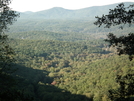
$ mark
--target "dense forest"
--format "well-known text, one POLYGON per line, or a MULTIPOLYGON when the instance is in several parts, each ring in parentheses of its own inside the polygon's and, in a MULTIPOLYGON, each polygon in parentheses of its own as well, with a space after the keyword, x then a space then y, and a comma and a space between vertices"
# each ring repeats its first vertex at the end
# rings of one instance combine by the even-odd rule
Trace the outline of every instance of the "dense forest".
MULTIPOLYGON (((134 60, 130 61, 128 58, 128 55, 117 55, 116 49, 108 44, 104 40, 109 32, 113 32, 118 36, 122 35, 126 35, 127 32, 134 32, 133 25, 130 27, 126 27, 122 30, 117 26, 113 27, 109 29, 102 28, 98 28, 93 24, 94 20, 66 19, 22 19, 23 15, 18 21, 13 24, 8 32, 5 33, 9 36, 8 43, 13 49, 15 53, 14 57, 16 61, 12 63, 11 66, 14 71, 11 75, 13 78, 5 78, 11 80, 10 85, 6 86, 9 87, 15 85, 13 88, 9 90, 9 99, 12 94, 13 89, 17 89, 25 97, 30 99, 25 99, 25 101, 111 101, 109 97, 109 90, 114 89, 119 89, 120 85, 116 81, 116 77, 119 73, 124 76, 129 73, 132 73, 134 69, 134 60)), ((131 97, 130 101, 134 101, 133 96, 129 96, 131 97)))
POLYGON ((17 40, 11 39, 10 42, 11 46, 15 48, 16 54, 16 65, 13 66, 19 69, 12 75, 16 76, 17 75, 21 81, 17 81, 21 84, 21 89, 23 89, 26 94, 32 97, 37 101, 42 100, 40 101, 49 100, 68 101, 73 100, 88 101, 108 101, 108 89, 116 89, 120 86, 116 83, 115 78, 118 73, 122 73, 124 75, 132 71, 134 66, 134 61, 129 61, 128 56, 124 55, 123 56, 119 56, 114 53, 112 48, 107 48, 108 52, 104 46, 104 42, 100 40, 88 42, 78 41, 80 42, 66 42, 45 40, 17 40), (58 98, 57 91, 59 95, 64 95, 58 98), (66 97, 66 92, 70 92, 66 97), (79 95, 85 95, 83 96, 76 96, 79 95), (65 94, 61 92, 65 92, 65 94))

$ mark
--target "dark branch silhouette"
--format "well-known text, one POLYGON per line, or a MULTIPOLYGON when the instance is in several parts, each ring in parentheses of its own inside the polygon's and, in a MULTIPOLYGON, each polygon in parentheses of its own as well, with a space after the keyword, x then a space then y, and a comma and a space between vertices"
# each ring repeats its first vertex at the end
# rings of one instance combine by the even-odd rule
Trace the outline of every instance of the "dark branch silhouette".
MULTIPOLYGON (((104 15, 101 17, 96 16, 98 17, 96 17, 97 21, 93 24, 100 26, 99 27, 103 25, 106 27, 104 28, 110 28, 112 26, 121 25, 120 28, 122 28, 123 30, 123 28, 122 24, 129 25, 129 28, 133 23, 134 25, 134 4, 127 7, 122 3, 120 4, 119 5, 115 7, 117 8, 111 9, 110 8, 109 13, 108 15, 104 15)), ((129 59, 131 60, 133 59, 134 51, 133 52, 134 48, 134 32, 133 34, 132 32, 127 35, 129 36, 122 36, 118 38, 114 34, 110 33, 109 33, 108 37, 109 38, 104 41, 111 43, 109 44, 117 48, 117 51, 119 55, 124 54, 125 54, 129 55, 129 59)))

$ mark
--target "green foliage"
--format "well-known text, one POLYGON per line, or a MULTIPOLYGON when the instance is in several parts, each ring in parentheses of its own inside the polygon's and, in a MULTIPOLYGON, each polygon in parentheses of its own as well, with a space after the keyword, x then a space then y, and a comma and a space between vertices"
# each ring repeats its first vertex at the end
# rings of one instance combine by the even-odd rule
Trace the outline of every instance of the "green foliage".
MULTIPOLYGON (((117 89, 122 86, 118 85, 120 81, 119 79, 118 82, 115 81, 116 75, 120 73, 125 76, 130 71, 134 70, 134 60, 131 61, 127 60, 128 56, 124 55, 120 57, 111 51, 105 51, 108 50, 112 50, 112 48, 107 47, 106 43, 101 40, 109 30, 100 29, 96 29, 88 20, 60 20, 54 19, 56 20, 37 19, 39 20, 28 20, 21 19, 11 27, 11 29, 8 34, 11 39, 7 42, 7 36, 3 34, 2 39, 6 38, 6 41, 1 41, 5 47, 10 46, 14 48, 16 64, 13 68, 18 68, 18 70, 13 73, 9 75, 1 75, 0 81, 0 100, 11 100, 18 101, 16 100, 25 101, 43 101, 47 100, 52 101, 110 101, 109 96, 109 89, 117 89), (10 45, 5 45, 7 43, 10 45)), ((4 48, 8 51, 5 52, 3 47, 3 49, 0 51, 6 59, 12 60, 12 53, 10 48, 4 48), (8 53, 7 57, 3 54, 8 53)), ((50 10, 55 12, 55 14, 60 11, 63 15, 62 9, 56 7, 56 11, 53 9, 50 10)), ((115 30, 114 31, 120 34, 123 31, 118 31, 117 27, 114 28, 109 31, 115 30)), ((124 33, 129 30, 133 31, 133 28, 125 29, 124 33)), ((123 80, 121 78, 121 83, 123 80)))
POLYGON ((117 4, 119 5, 115 7, 117 8, 111 9, 110 10, 108 15, 103 15, 102 17, 98 17, 97 15, 96 19, 97 17, 97 21, 93 24, 98 25, 99 25, 99 28, 102 24, 107 25, 104 27, 110 28, 112 24, 113 26, 123 24, 127 24, 132 25, 130 24, 134 23, 134 11, 133 7, 134 9, 134 4, 129 6, 130 7, 125 7, 124 3, 120 3, 122 4, 117 4))
POLYGON ((19 101, 17 100, 21 101, 25 101, 23 100, 27 101, 31 100, 31 98, 25 97, 22 92, 17 90, 16 87, 16 83, 14 79, 11 75, 11 73, 15 70, 11 69, 11 65, 9 64, 13 64, 14 60, 14 56, 13 58, 14 53, 13 49, 9 46, 7 35, 4 34, 5 31, 8 30, 8 25, 10 25, 17 19, 15 18, 19 15, 17 13, 13 11, 8 7, 11 2, 10 0, 1 0, 0 3, 0 101, 19 101))
POLYGON ((134 94, 133 90, 134 91, 133 87, 134 89, 134 74, 133 73, 129 73, 124 76, 120 75, 117 75, 116 80, 116 82, 121 86, 117 89, 119 90, 116 90, 112 89, 114 90, 109 90, 110 95, 109 95, 111 99, 111 100, 118 101, 131 101, 132 94, 133 96, 134 94))
MULTIPOLYGON (((101 53, 106 52, 100 48, 104 46, 103 43, 99 43, 97 40, 94 42, 91 41, 87 42, 83 41, 85 42, 80 41, 82 42, 68 42, 60 41, 40 40, 16 40, 12 39, 11 41, 10 39, 11 46, 15 48, 19 55, 20 54, 24 54, 32 57, 37 56, 44 56, 44 57, 49 59, 50 57, 50 59, 55 57, 59 57, 60 59, 60 55, 69 54, 72 52, 74 54, 76 54, 74 56, 80 54, 94 53, 103 52, 101 53)), ((72 58, 73 59, 73 55, 72 58)), ((80 55, 79 57, 81 57, 80 55)))
MULTIPOLYGON (((97 19, 97 21, 93 24, 98 25, 99 25, 99 27, 104 24, 106 28, 110 28, 113 24, 113 26, 118 25, 125 24, 127 25, 128 23, 130 27, 134 22, 134 4, 131 5, 127 7, 125 7, 124 3, 120 3, 122 4, 119 4, 116 8, 112 9, 111 8, 108 15, 104 15, 101 17, 96 17, 97 19)), ((132 55, 134 54, 133 52, 134 46, 133 47, 134 39, 134 35, 133 35, 134 33, 127 34, 129 35, 127 36, 122 36, 118 38, 117 39, 116 35, 114 35, 111 33, 109 33, 108 37, 109 38, 105 40, 111 44, 109 45, 116 46, 117 46, 117 50, 119 53, 119 55, 123 54, 127 54, 131 57, 129 57, 131 61, 133 57, 132 55)), ((122 25, 121 28, 123 29, 122 25)))
MULTIPOLYGON (((97 20, 94 24, 99 25, 99 27, 104 24, 106 26, 104 27, 110 28, 113 24, 113 26, 118 25, 125 24, 131 26, 134 22, 134 4, 127 7, 125 7, 123 3, 121 3, 113 9, 110 9, 110 10, 108 15, 104 15, 101 17, 97 17, 96 16, 97 20)), ((125 74, 125 76, 117 74, 116 81, 119 84, 120 88, 115 90, 116 89, 109 90, 110 98, 111 100, 118 101, 128 101, 132 100, 129 98, 132 97, 134 91, 133 86, 134 85, 133 72, 131 75, 129 72, 125 74)), ((129 33, 128 36, 122 36, 118 38, 114 35, 111 33, 109 33, 108 38, 108 39, 104 40, 110 43, 109 44, 117 48, 118 55, 125 54, 129 55, 129 58, 132 62, 134 51, 133 53, 134 45, 133 47, 134 39, 134 33, 129 33)), ((123 29, 122 25, 121 28, 123 29)), ((129 69, 131 68, 129 67, 128 67, 129 69)))
POLYGON ((124 54, 128 54, 129 55, 129 59, 132 60, 133 56, 131 55, 134 55, 133 51, 134 49, 134 33, 129 33, 127 37, 126 36, 122 36, 118 38, 114 35, 111 33, 109 33, 108 38, 109 39, 104 40, 110 43, 112 45, 117 48, 117 51, 119 55, 124 54))
POLYGON ((11 0, 1 0, 0 3, 1 1, 0 6, 0 25, 1 23, 0 28, 0 35, 6 30, 8 29, 8 25, 11 25, 16 19, 17 16, 18 18, 18 14, 14 11, 12 11, 9 7, 10 2, 11 4, 11 0))
POLYGON ((11 72, 9 70, 9 66, 8 66, 13 60, 13 55, 14 53, 10 46, 8 44, 8 40, 7 35, 4 34, 4 31, 7 30, 8 30, 8 25, 10 25, 17 19, 15 18, 19 15, 15 12, 10 10, 10 8, 8 7, 11 2, 10 0, 1 0, 0 3, 1 1, 0 6, 0 74, 5 73, 11 72))
POLYGON ((19 86, 20 88, 24 89, 25 95, 30 94, 37 101, 44 99, 48 99, 50 98, 51 100, 58 99, 57 96, 63 95, 60 99, 62 100, 66 98, 64 94, 64 90, 69 92, 72 93, 68 95, 71 97, 67 101, 76 99, 82 101, 79 95, 77 99, 72 96, 77 94, 81 95, 85 96, 92 101, 94 98, 94 101, 98 99, 102 100, 103 101, 111 101, 108 97, 108 92, 109 88, 114 89, 118 88, 119 87, 117 83, 115 82, 115 78, 116 74, 123 72, 123 74, 127 74, 129 70, 125 69, 129 67, 134 70, 133 66, 134 68, 133 60, 131 61, 127 60, 128 56, 122 56, 120 57, 116 55, 114 57, 114 53, 108 53, 104 51, 101 51, 104 46, 104 42, 102 41, 97 41, 97 40, 93 42, 92 41, 86 42, 84 41, 74 42, 52 41, 48 40, 42 41, 44 40, 19 40, 11 39, 9 44, 15 48, 17 64, 21 64, 20 65, 15 67, 20 67, 17 72, 13 74, 18 77, 24 78, 25 79, 19 81, 21 86, 19 86), (59 89, 59 90, 62 89, 63 91, 59 91, 59 93, 55 92, 55 87, 59 89), (98 47, 100 51, 96 51, 98 50, 98 47))
POLYGON ((5 35, 0 35, 0 74, 11 73, 12 72, 10 64, 14 61, 14 53, 13 49, 9 46, 7 40, 7 36, 5 35))

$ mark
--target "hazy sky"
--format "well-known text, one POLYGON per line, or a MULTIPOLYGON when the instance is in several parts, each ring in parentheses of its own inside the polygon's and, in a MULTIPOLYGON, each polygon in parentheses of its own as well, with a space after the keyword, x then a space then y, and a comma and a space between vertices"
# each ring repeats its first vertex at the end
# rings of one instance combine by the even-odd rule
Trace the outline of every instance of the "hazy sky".
POLYGON ((62 7, 66 9, 72 9, 72 10, 84 8, 94 6, 100 6, 110 4, 124 2, 134 2, 134 0, 13 0, 10 6, 13 10, 24 12, 25 11, 33 11, 33 12, 49 9, 55 7, 62 7))

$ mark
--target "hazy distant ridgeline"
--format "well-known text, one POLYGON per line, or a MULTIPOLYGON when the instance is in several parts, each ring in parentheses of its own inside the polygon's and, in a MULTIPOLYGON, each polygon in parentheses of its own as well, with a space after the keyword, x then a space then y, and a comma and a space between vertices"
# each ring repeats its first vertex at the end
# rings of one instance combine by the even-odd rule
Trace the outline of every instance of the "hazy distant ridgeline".
MULTIPOLYGON (((33 19, 84 19, 93 20, 97 15, 100 16, 103 14, 107 14, 108 13, 108 9, 112 9, 116 7, 118 5, 116 4, 111 4, 113 5, 99 6, 90 7, 86 8, 77 10, 70 10, 59 7, 55 7, 50 9, 37 12, 29 12, 31 11, 24 12, 22 13, 21 11, 20 15, 21 17, 19 18, 24 19, 30 19, 28 18, 33 19)), ((125 2, 127 3, 123 3, 127 6, 133 3, 131 2, 125 2)))

